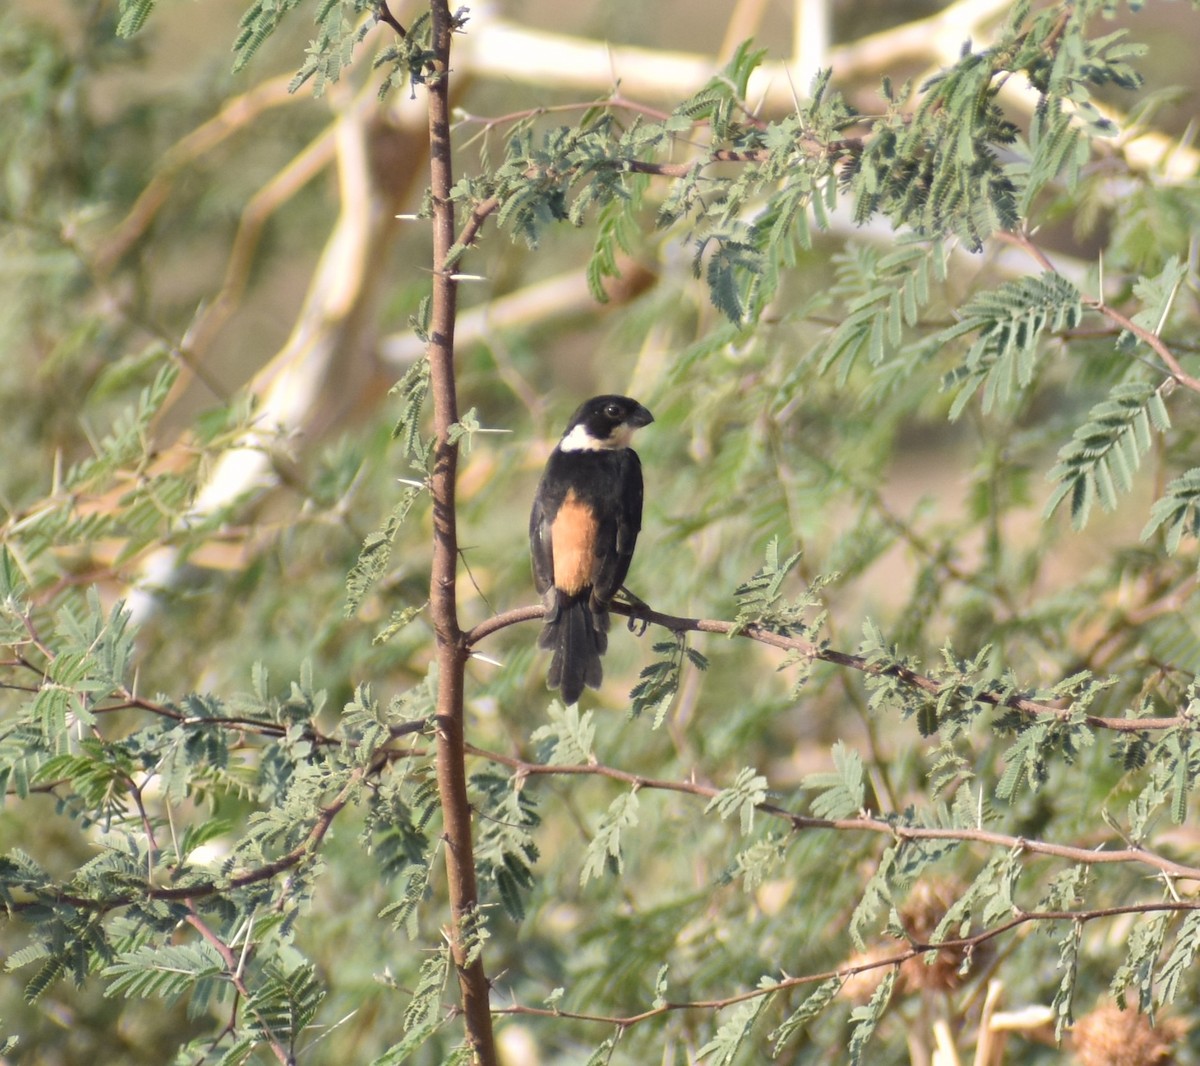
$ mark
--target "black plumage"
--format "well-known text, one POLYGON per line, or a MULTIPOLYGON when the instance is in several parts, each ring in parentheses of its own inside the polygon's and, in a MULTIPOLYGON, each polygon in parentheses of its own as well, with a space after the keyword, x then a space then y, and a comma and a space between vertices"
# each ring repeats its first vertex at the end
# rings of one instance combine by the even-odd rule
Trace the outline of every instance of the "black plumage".
POLYGON ((628 444, 633 431, 654 421, 650 412, 639 403, 625 396, 605 395, 588 400, 577 409, 548 460, 536 493, 530 519, 530 541, 535 582, 547 608, 539 645, 552 651, 548 687, 559 688, 566 704, 577 702, 585 686, 598 687, 602 680, 601 657, 607 649, 610 602, 625 581, 641 525, 643 488, 640 460, 628 444))

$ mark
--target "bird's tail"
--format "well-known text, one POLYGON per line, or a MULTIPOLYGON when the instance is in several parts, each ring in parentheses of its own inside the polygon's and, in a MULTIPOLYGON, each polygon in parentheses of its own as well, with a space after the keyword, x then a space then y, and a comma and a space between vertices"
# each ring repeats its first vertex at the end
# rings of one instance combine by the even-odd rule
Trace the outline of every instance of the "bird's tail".
POLYGON ((586 685, 597 689, 602 681, 601 657, 607 648, 608 610, 599 606, 593 607, 589 592, 570 598, 559 592, 557 603, 547 615, 538 646, 553 651, 548 676, 548 687, 560 688, 563 701, 569 705, 577 702, 586 685))

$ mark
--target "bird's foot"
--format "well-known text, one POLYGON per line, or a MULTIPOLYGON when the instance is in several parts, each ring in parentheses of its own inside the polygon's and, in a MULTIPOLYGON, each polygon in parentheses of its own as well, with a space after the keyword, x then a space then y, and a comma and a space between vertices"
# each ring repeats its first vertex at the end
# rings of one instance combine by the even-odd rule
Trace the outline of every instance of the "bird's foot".
POLYGON ((650 606, 623 585, 619 590, 623 602, 629 609, 629 614, 627 618, 627 624, 629 631, 639 637, 643 635, 648 627, 649 619, 644 617, 644 613, 651 610, 650 606))

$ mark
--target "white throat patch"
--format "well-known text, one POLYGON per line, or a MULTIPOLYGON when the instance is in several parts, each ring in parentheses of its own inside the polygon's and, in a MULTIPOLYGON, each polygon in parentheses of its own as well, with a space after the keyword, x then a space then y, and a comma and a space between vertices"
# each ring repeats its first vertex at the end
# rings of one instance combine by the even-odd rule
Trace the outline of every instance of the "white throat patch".
POLYGON ((565 452, 611 450, 629 447, 634 428, 624 424, 615 428, 611 436, 604 438, 597 438, 588 431, 585 425, 581 423, 572 428, 560 441, 559 448, 565 452))

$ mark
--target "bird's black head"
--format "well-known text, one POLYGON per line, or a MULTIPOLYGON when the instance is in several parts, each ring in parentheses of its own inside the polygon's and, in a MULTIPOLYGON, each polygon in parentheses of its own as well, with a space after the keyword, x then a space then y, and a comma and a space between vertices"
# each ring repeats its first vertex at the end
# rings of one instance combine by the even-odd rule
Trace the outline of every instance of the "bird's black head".
POLYGON ((595 450, 608 450, 627 447, 634 430, 653 422, 653 416, 648 409, 629 397, 618 395, 601 395, 588 400, 579 407, 572 416, 559 446, 564 451, 595 450))

